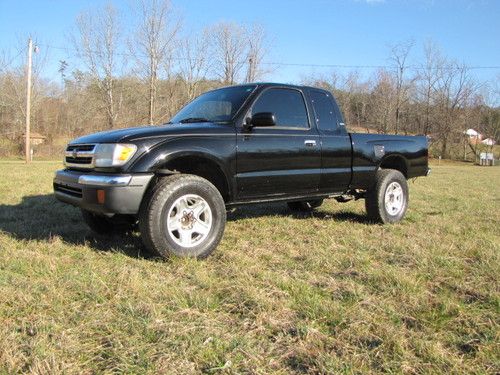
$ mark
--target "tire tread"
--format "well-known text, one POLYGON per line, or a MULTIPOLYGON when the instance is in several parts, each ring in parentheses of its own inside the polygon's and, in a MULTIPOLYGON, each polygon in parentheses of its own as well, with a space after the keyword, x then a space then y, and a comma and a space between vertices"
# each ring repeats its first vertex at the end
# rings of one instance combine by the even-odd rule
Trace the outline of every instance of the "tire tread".
MULTIPOLYGON (((185 174, 174 174, 160 179, 145 195, 139 211, 139 224, 142 240, 147 249, 159 256, 164 257, 171 255, 168 248, 164 254, 157 249, 161 249, 161 235, 155 229, 153 223, 155 219, 154 216, 157 208, 166 199, 177 190, 182 189, 185 185, 195 183, 203 184, 203 188, 209 193, 217 192, 218 197, 215 199, 220 199, 219 204, 224 205, 222 197, 216 188, 208 181, 200 176, 185 174)), ((199 258, 205 258, 215 249, 210 247, 196 257, 199 258)), ((222 237, 223 230, 217 233, 214 243, 217 245, 222 237)), ((222 219, 222 227, 224 227, 226 220, 224 207, 222 219)))
POLYGON ((376 173, 373 184, 366 192, 365 205, 368 218, 373 222, 384 223, 392 223, 401 220, 405 213, 408 206, 409 197, 408 196, 408 189, 406 180, 402 173, 393 169, 379 169, 376 173), (406 201, 403 213, 399 219, 394 221, 387 218, 385 214, 385 208, 382 199, 382 191, 386 186, 388 182, 386 181, 394 179, 401 181, 402 187, 405 192, 405 197, 406 201))

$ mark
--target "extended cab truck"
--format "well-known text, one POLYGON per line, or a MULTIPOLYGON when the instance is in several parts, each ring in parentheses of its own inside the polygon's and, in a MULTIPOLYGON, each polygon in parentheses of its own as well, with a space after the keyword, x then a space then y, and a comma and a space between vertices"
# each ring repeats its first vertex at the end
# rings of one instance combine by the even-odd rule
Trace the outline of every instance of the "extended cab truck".
POLYGON ((223 235, 226 219, 226 207, 269 201, 286 201, 291 210, 311 210, 320 206, 325 198, 333 197, 341 202, 365 197, 367 214, 372 220, 384 223, 399 222, 404 216, 408 206, 408 179, 428 174, 428 151, 426 137, 373 134, 351 134, 347 132, 342 115, 333 96, 327 91, 312 87, 259 83, 220 88, 203 94, 188 104, 167 124, 102 132, 75 139, 67 147, 65 155, 65 169, 57 172, 54 181, 55 195, 59 200, 80 207, 85 220, 92 229, 104 233, 119 229, 126 230, 138 223, 143 241, 147 248, 164 257, 171 255, 205 257, 215 249, 223 235))

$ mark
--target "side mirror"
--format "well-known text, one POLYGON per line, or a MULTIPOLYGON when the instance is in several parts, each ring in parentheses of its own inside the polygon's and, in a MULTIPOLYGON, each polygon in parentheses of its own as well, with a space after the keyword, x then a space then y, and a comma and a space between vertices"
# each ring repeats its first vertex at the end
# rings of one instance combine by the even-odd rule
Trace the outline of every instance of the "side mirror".
POLYGON ((276 125, 276 121, 274 113, 270 112, 261 112, 253 115, 250 121, 251 126, 254 127, 265 127, 274 126, 276 125))

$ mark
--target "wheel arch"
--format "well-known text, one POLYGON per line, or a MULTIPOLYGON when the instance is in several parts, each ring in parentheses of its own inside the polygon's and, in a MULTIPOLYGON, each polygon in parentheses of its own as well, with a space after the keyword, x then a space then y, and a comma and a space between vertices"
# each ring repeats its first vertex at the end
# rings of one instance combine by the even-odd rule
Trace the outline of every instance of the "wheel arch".
POLYGON ((396 170, 400 172, 408 179, 408 162, 406 158, 402 155, 398 154, 391 154, 386 156, 380 161, 379 165, 379 169, 392 169, 396 170))
POLYGON ((158 177, 180 173, 196 175, 206 179, 214 185, 220 193, 225 202, 229 201, 232 195, 228 175, 220 161, 212 155, 202 152, 180 152, 171 155, 155 168, 154 172, 158 177))

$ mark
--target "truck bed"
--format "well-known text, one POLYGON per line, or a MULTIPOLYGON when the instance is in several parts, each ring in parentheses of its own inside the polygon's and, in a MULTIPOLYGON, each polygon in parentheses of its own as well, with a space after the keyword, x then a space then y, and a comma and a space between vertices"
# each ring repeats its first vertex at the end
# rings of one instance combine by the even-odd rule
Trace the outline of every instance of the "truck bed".
POLYGON ((386 166, 392 163, 401 165, 405 172, 405 177, 410 178, 421 176, 425 176, 428 172, 428 142, 426 136, 410 136, 379 134, 357 133, 349 133, 351 138, 352 150, 352 176, 351 187, 354 188, 366 189, 372 180, 376 171, 383 162, 386 166))

